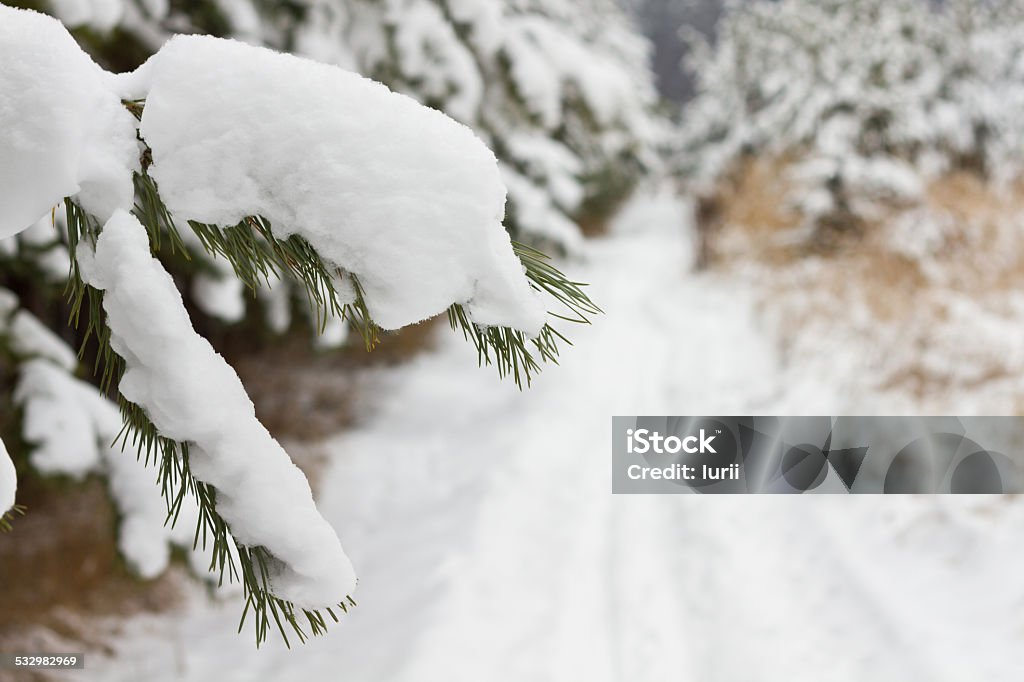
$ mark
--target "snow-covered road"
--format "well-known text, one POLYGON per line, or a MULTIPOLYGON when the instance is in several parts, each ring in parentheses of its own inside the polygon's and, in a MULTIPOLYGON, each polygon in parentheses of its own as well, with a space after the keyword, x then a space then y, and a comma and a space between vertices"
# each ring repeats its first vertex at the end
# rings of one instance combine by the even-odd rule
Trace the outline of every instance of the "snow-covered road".
POLYGON ((1017 680, 1024 642, 1024 513, 1022 505, 992 498, 611 496, 610 489, 610 416, 616 414, 741 414, 774 411, 783 400, 807 413, 830 413, 832 404, 806 404, 785 388, 796 367, 783 367, 769 335, 758 328, 755 292, 715 275, 693 275, 681 208, 670 201, 648 199, 629 210, 612 236, 588 245, 588 264, 571 274, 594 284, 592 294, 607 313, 591 328, 569 330, 577 345, 523 394, 476 365, 472 347, 443 332, 437 349, 397 369, 375 370, 366 376, 361 425, 325 445, 334 457, 319 484, 321 512, 335 525, 361 576, 357 610, 328 636, 288 652, 274 642, 255 653, 250 634, 236 635, 238 600, 209 604, 197 590, 186 614, 134 621, 116 659, 89 665, 95 679, 408 681, 412 682, 750 680, 1017 680))

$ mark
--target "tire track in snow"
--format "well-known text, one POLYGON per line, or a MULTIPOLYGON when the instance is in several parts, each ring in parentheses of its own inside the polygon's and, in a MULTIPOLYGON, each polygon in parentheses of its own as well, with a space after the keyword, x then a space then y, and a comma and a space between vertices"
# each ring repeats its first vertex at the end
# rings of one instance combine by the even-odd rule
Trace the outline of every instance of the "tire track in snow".
MULTIPOLYGON (((400 679, 422 680, 429 670, 445 670, 446 680, 485 680, 498 671, 507 679, 556 680, 664 679, 678 670, 680 650, 694 635, 686 625, 687 596, 666 558, 665 538, 672 537, 672 510, 679 502, 669 498, 618 499, 611 497, 607 438, 610 415, 635 412, 663 413, 715 403, 723 408, 734 402, 751 371, 772 371, 770 351, 762 347, 750 324, 750 304, 722 282, 693 278, 687 274, 688 255, 681 221, 679 231, 641 231, 593 244, 590 269, 581 276, 595 283, 595 295, 608 314, 591 330, 584 330, 562 367, 552 370, 529 392, 496 413, 478 412, 480 423, 462 433, 447 431, 454 441, 468 442, 495 462, 486 479, 466 545, 453 547, 447 588, 432 596, 431 623, 415 640, 400 679), (707 386, 722 387, 718 400, 708 400, 707 386), (721 336, 734 340, 723 349, 721 336)), ((503 390, 474 382, 474 389, 491 393, 503 390)))

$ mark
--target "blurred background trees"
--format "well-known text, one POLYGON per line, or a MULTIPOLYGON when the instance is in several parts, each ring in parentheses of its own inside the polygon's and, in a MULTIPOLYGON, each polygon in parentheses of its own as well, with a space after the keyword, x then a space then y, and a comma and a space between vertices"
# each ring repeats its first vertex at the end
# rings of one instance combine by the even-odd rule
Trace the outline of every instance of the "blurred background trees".
POLYGON ((948 2, 937 8, 919 0, 833 2, 829 0, 789 0, 785 2, 756 2, 732 5, 720 24, 715 45, 695 35, 691 66, 698 82, 696 97, 686 110, 678 161, 689 184, 700 194, 712 193, 749 160, 778 161, 793 187, 781 200, 804 218, 791 227, 808 229, 811 239, 828 242, 838 233, 856 231, 891 207, 919 203, 928 182, 960 170, 1000 185, 1019 176, 1024 127, 1018 114, 1024 104, 1021 9, 1012 3, 948 2))
POLYGON ((1021 183, 1024 136, 1024 13, 1019 3, 909 0, 765 0, 728 3, 712 40, 692 34, 689 63, 697 83, 694 97, 685 105, 672 165, 686 194, 693 198, 700 265, 762 288, 766 319, 779 335, 780 346, 802 374, 812 366, 834 386, 842 385, 851 412, 874 412, 885 394, 909 412, 1018 413, 1024 401, 1016 387, 1024 365, 1017 350, 1024 239, 1019 227, 1024 211, 1024 187, 1021 183))

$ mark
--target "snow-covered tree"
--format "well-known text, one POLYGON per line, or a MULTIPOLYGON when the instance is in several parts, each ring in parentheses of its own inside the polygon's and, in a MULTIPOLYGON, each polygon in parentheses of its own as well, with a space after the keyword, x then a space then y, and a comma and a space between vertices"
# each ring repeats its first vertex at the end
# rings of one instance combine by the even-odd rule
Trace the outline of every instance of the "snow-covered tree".
MULTIPOLYGON (((578 321, 597 311, 580 289, 531 249, 511 242, 502 224, 506 191, 495 155, 463 125, 377 83, 336 67, 213 37, 178 36, 134 72, 116 75, 97 67, 58 21, 34 12, 0 7, 0 241, 13 269, 2 281, 18 285, 0 291, 0 358, 15 376, 14 400, 22 420, 20 436, 32 449, 31 464, 45 472, 105 472, 121 512, 120 547, 141 575, 155 575, 167 564, 167 542, 194 547, 218 578, 238 578, 261 642, 272 623, 303 638, 354 604, 355 574, 333 530, 319 514, 304 476, 259 421, 236 373, 193 328, 177 285, 160 260, 170 253, 196 254, 227 263, 236 279, 253 292, 274 278, 306 294, 323 330, 332 320, 348 320, 372 347, 381 329, 395 329, 443 313, 476 347, 482 364, 493 364, 521 384, 557 353, 561 334, 548 324, 547 307, 578 321), (77 354, 28 309, 24 299, 66 267, 73 326, 84 331, 84 353, 95 357, 96 386, 79 379, 77 354)), ((6 450, 0 448, 0 505, 9 508, 15 484, 6 450)))
POLYGON ((929 180, 954 170, 967 170, 999 183, 1019 176, 1024 129, 1024 15, 1018 3, 957 1, 933 4, 924 0, 760 0, 731 3, 719 26, 717 42, 712 46, 698 37, 691 66, 699 82, 698 95, 688 108, 679 159, 685 177, 700 194, 713 195, 743 160, 753 157, 783 159, 792 195, 783 198, 806 218, 807 233, 816 237, 835 230, 856 231, 877 218, 890 206, 918 202, 929 180))

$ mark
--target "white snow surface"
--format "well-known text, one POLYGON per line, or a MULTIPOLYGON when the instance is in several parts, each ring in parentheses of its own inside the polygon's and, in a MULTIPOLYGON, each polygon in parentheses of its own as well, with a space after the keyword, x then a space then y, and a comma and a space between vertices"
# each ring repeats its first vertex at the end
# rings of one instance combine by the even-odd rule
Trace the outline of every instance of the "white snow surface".
MULTIPOLYGON (((635 205, 623 217, 614 236, 586 245, 590 265, 571 275, 594 284, 594 296, 607 313, 591 328, 569 330, 576 345, 560 365, 523 393, 472 365, 473 350, 449 334, 438 335, 438 350, 397 368, 367 373, 360 426, 323 444, 335 456, 320 481, 320 509, 342 533, 363 571, 358 607, 329 635, 289 651, 274 641, 255 652, 250 633, 235 634, 238 604, 210 604, 198 589, 185 614, 133 619, 114 659, 90 658, 92 674, 102 680, 176 680, 349 679, 361 682, 607 681, 654 682, 669 680, 796 682, 1017 680, 1024 627, 1021 538, 1024 504, 1001 497, 804 496, 612 496, 608 430, 611 414, 843 413, 851 408, 835 365, 786 362, 759 321, 757 288, 713 274, 688 274, 692 251, 679 205, 659 200, 635 205)), ((907 408, 878 393, 858 407, 865 413, 907 408)))
POLYGON ((81 50, 61 23, 40 13, 0 6, 0 119, 0 206, 0 240, 28 228, 66 196, 77 194, 84 208, 104 221, 118 208, 131 208, 133 198, 132 170, 137 164, 138 151, 133 118, 110 88, 108 75, 81 50))
POLYGON ((159 432, 167 438, 190 443, 190 468, 196 478, 218 489, 218 510, 239 542, 247 546, 263 546, 282 563, 272 569, 273 593, 302 607, 317 608, 337 604, 355 590, 355 573, 333 530, 317 512, 306 478, 256 418, 254 408, 235 372, 192 327, 179 292, 169 274, 150 253, 147 233, 135 217, 120 211, 105 225, 92 255, 80 250, 79 259, 87 283, 106 292, 103 303, 111 333, 111 346, 127 363, 118 389, 126 399, 144 408, 159 432))
POLYGON ((326 260, 359 277, 371 315, 383 328, 394 329, 439 314, 453 303, 464 303, 477 324, 510 326, 535 335, 543 325, 546 311, 526 280, 503 225, 505 193, 494 155, 467 127, 359 75, 334 67, 229 40, 195 36, 175 36, 137 72, 123 79, 122 88, 149 90, 140 131, 154 152, 151 171, 170 210, 180 218, 231 226, 250 214, 266 217, 279 237, 297 234, 309 241, 326 260))

